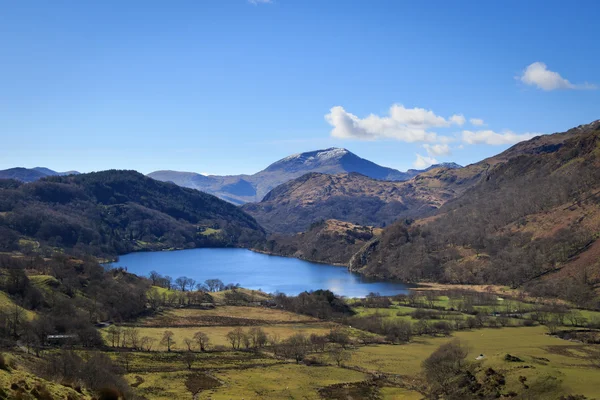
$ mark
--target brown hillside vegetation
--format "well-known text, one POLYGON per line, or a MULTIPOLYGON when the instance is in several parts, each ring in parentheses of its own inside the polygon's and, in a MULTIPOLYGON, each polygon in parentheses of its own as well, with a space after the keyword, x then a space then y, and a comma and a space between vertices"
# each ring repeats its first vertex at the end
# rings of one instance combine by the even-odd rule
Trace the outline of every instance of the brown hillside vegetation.
POLYGON ((355 173, 330 175, 322 173, 309 173, 276 187, 266 195, 261 202, 244 204, 243 209, 257 220, 263 227, 272 232, 296 233, 307 230, 312 223, 322 220, 335 219, 361 225, 384 226, 398 220, 422 218, 436 213, 439 208, 449 201, 462 196, 465 192, 501 166, 516 158, 523 157, 541 157, 545 154, 557 152, 565 141, 580 134, 588 128, 580 127, 561 133, 539 136, 528 141, 517 144, 501 154, 462 168, 435 168, 422 172, 411 180, 399 182, 377 180, 355 173))
POLYGON ((453 283, 497 283, 515 286, 526 285, 535 292, 563 296, 583 305, 594 301, 593 289, 598 287, 596 264, 584 254, 597 248, 591 245, 598 237, 600 230, 600 198, 597 194, 600 189, 600 120, 562 133, 536 138, 518 145, 495 157, 450 173, 461 173, 485 166, 485 176, 459 197, 442 206, 435 217, 412 224, 400 222, 385 229, 381 237, 373 240, 352 258, 351 269, 362 273, 411 281, 432 280, 453 283), (568 268, 570 280, 563 280, 565 274, 555 274, 564 267, 568 268), (558 278, 561 284, 553 285, 558 278))
POLYGON ((308 231, 294 235, 280 234, 275 234, 270 237, 264 247, 260 250, 281 255, 294 257, 312 261, 336 264, 344 264, 371 239, 381 233, 381 228, 357 225, 347 222, 335 220, 314 222, 308 231))
POLYGON ((384 226, 400 218, 412 218, 426 214, 438 208, 446 202, 462 192, 462 186, 468 186, 463 181, 472 181, 473 175, 463 178, 451 168, 437 168, 426 173, 422 176, 406 182, 379 181, 356 173, 331 175, 319 173, 310 173, 275 188, 259 203, 251 203, 243 206, 243 210, 253 216, 263 227, 272 232, 294 233, 306 230, 313 223, 321 220, 334 219, 345 221, 360 225, 384 226))

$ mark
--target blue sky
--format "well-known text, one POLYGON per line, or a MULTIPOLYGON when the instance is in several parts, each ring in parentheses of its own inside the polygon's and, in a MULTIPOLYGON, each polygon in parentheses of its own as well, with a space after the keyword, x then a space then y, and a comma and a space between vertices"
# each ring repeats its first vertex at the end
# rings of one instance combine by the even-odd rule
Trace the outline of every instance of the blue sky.
POLYGON ((512 143, 535 134, 561 131, 600 118, 600 44, 597 20, 600 2, 504 1, 464 1, 452 2, 279 0, 252 2, 247 0, 145 1, 0 1, 0 168, 45 166, 57 170, 91 171, 112 168, 135 169, 144 173, 167 169, 225 174, 252 173, 289 154, 328 147, 344 147, 379 164, 403 170, 435 161, 451 161, 467 164, 502 151, 512 143))

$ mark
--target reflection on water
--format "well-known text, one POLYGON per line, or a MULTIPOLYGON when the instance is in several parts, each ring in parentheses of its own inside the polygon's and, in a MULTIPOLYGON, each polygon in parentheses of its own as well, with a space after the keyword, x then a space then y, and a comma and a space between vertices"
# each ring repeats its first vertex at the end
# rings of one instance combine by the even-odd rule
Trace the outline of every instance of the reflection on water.
POLYGON ((408 292, 408 286, 402 283, 373 281, 351 273, 344 267, 313 263, 297 259, 265 255, 242 249, 192 249, 167 252, 148 252, 132 253, 121 257, 119 261, 110 265, 127 267, 128 271, 140 275, 145 275, 154 270, 161 274, 173 277, 186 276, 194 279, 198 282, 203 282, 207 279, 219 279, 226 283, 238 283, 243 287, 251 289, 259 289, 269 293, 280 292, 290 295, 295 295, 304 291, 323 289, 328 289, 339 295, 351 297, 362 297, 373 291, 385 295, 390 295, 408 292))

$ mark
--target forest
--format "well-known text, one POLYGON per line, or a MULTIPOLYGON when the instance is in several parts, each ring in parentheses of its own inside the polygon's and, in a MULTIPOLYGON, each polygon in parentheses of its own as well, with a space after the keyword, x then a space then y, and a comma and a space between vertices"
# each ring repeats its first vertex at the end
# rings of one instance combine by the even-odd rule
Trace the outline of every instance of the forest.
POLYGON ((137 250, 157 250, 178 248, 238 246, 250 246, 262 240, 264 236, 263 230, 254 219, 235 206, 205 193, 154 180, 134 171, 109 170, 100 172, 62 177, 48 177, 36 182, 24 184, 13 180, 0 180, 0 251, 16 251, 51 255, 54 249, 67 249, 81 256, 111 257, 137 250))

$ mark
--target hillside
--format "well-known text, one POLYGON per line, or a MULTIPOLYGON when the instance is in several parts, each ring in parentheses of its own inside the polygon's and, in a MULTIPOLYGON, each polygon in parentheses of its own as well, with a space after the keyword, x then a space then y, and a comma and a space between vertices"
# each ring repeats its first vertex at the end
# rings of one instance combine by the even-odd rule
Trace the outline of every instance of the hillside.
POLYGON ((78 174, 80 173, 76 171, 57 172, 47 168, 43 167, 37 167, 29 169, 21 167, 17 167, 0 171, 0 179, 13 179, 24 182, 32 182, 40 179, 47 176, 62 176, 78 174))
MULTIPOLYGON (((380 166, 368 160, 361 158, 345 149, 339 148, 331 148, 320 150, 291 155, 272 164, 265 169, 252 175, 243 175, 221 176, 212 175, 206 176, 190 172, 166 171, 156 171, 147 175, 161 181, 168 181, 184 187, 194 188, 217 196, 225 200, 238 204, 261 201, 268 192, 279 185, 308 173, 315 172, 329 174, 350 173, 355 172, 379 180, 403 181, 411 178, 424 171, 411 169, 406 172, 380 166)), ((449 163, 442 165, 448 168, 460 168, 458 164, 449 163)))
POLYGON ((596 258, 587 256, 598 252, 596 241, 600 235, 600 120, 562 133, 535 138, 516 145, 499 155, 451 173, 466 173, 477 168, 484 170, 485 179, 480 179, 460 196, 444 205, 431 217, 408 224, 399 222, 385 229, 381 237, 373 240, 354 256, 351 262, 351 269, 367 274, 414 281, 431 280, 454 283, 496 283, 517 286, 526 285, 535 293, 564 297, 583 305, 595 301, 593 290, 599 288, 600 267, 596 258))
MULTIPOLYGON (((380 181, 356 173, 331 175, 319 173, 310 173, 281 185, 269 192, 261 202, 245 204, 242 209, 256 218, 259 223, 269 231, 274 232, 294 233, 304 231, 313 223, 321 220, 336 219, 360 225, 382 226, 390 223, 399 218, 410 218, 426 214, 436 209, 449 199, 457 195, 451 185, 430 185, 429 179, 405 182, 380 181)), ((432 170, 430 176, 435 177, 444 172, 432 170)))
POLYGON ((381 229, 367 226, 362 226, 332 219, 313 223, 307 231, 295 235, 273 234, 260 250, 275 254, 331 264, 344 264, 371 239, 381 233, 381 229))
POLYGON ((81 253, 97 255, 114 255, 145 249, 189 248, 203 246, 228 246, 249 245, 263 239, 263 231, 255 220, 235 206, 211 195, 154 180, 134 171, 123 171, 112 170, 79 175, 47 177, 36 182, 24 184, 13 180, 0 181, 0 251, 24 250, 31 251, 46 246, 72 249, 81 253))

